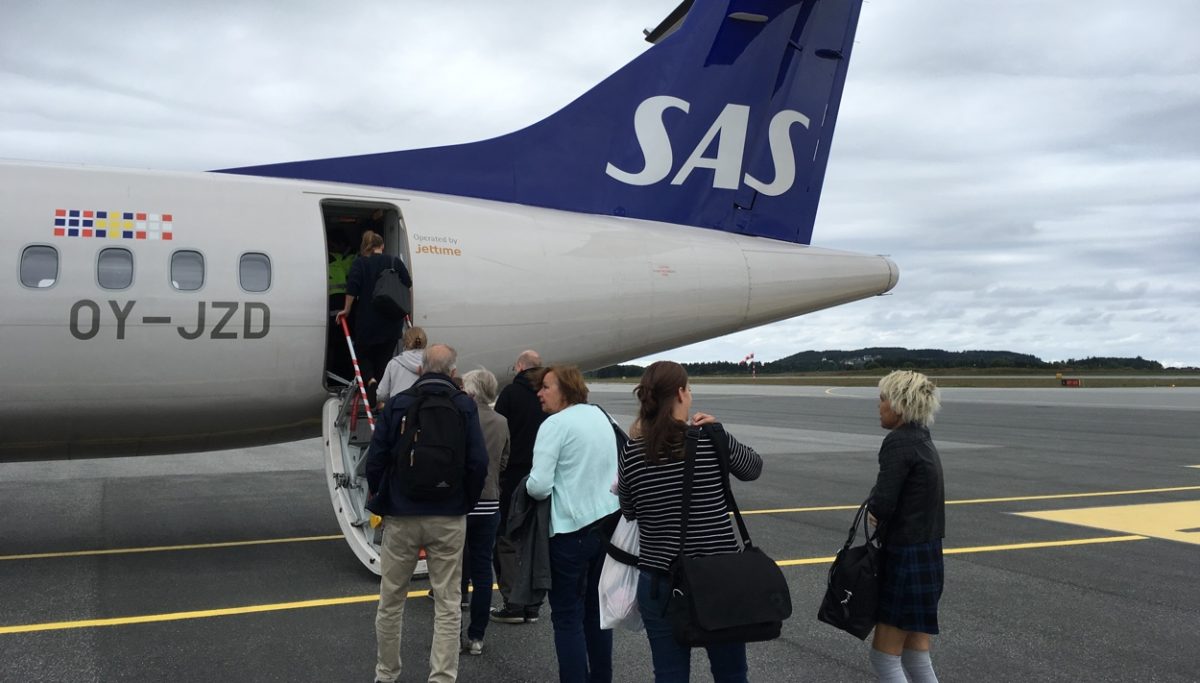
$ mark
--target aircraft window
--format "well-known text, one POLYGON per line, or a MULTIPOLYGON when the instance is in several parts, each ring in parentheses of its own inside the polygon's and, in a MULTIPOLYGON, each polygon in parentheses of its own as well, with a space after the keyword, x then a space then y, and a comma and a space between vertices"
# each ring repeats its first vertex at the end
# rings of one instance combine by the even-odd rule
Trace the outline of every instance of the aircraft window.
POLYGON ((55 248, 48 246, 29 246, 22 253, 20 268, 20 278, 23 285, 32 288, 47 288, 56 283, 58 272, 58 254, 55 248))
POLYGON ((129 250, 122 248, 105 248, 100 251, 97 263, 97 278, 100 288, 118 290, 127 288, 132 284, 133 270, 133 256, 129 250))
POLYGON ((200 289, 204 283, 205 270, 203 255, 196 251, 184 250, 173 252, 171 259, 171 283, 175 289, 183 291, 192 291, 200 289))
POLYGON ((269 289, 271 285, 271 263, 269 257, 262 253, 247 253, 242 255, 240 260, 239 277, 241 288, 248 292, 263 292, 269 289))

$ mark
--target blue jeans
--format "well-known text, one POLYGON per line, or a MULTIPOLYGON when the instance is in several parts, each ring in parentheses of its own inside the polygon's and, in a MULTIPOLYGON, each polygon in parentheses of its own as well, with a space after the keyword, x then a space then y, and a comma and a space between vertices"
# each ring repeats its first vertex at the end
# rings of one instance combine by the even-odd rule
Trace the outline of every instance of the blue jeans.
POLYGON ((468 583, 474 587, 470 600, 470 619, 466 637, 473 640, 482 640, 489 620, 489 613, 492 596, 493 577, 492 556, 501 514, 497 511, 489 515, 467 515, 466 540, 464 546, 464 569, 461 582, 463 599, 467 597, 468 583))
MULTIPOLYGON (((666 608, 671 592, 668 578, 664 575, 641 571, 638 584, 638 605, 649 641, 656 683, 688 683, 690 674, 691 649, 678 644, 674 638, 670 622, 666 615, 666 608)), ((714 683, 747 683, 747 662, 744 642, 706 647, 714 683)))
POLYGON ((597 528, 586 528, 579 531, 551 536, 549 543, 550 564, 552 585, 549 595, 560 683, 609 683, 612 679, 612 631, 599 629, 598 583, 604 557, 604 546, 597 528))

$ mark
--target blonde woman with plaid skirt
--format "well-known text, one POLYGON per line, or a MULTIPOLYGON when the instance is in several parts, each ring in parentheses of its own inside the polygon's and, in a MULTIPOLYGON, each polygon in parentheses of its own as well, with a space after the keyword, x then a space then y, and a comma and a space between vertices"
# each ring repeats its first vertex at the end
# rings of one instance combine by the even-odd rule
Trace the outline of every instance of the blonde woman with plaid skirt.
POLYGON ((883 556, 878 615, 869 659, 880 683, 937 683, 930 655, 931 636, 938 633, 938 605, 943 589, 944 486, 940 457, 928 430, 940 405, 937 388, 925 375, 910 371, 895 371, 879 381, 880 396, 879 409, 881 427, 889 431, 879 451, 879 473, 868 504, 869 520, 877 526, 883 556))

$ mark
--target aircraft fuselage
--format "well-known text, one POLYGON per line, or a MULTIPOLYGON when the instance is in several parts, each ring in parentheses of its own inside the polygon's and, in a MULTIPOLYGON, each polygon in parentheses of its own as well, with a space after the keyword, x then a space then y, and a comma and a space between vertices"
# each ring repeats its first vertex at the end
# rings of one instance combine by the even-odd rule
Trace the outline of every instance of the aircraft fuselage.
POLYGON ((25 283, 17 271, 0 287, 5 314, 0 326, 0 460, 209 450, 295 439, 319 433, 320 404, 329 396, 324 370, 327 335, 326 250, 323 202, 394 207, 402 222, 394 250, 409 264, 414 280, 414 323, 460 351, 460 368, 487 367, 502 375, 522 348, 538 348, 546 360, 596 367, 888 291, 896 282, 896 268, 886 259, 690 227, 398 190, 202 173, 171 173, 4 163, 0 165, 0 240, 14 270, 21 272, 31 246, 57 259, 55 276, 25 283), (269 287, 247 292, 241 270, 246 258, 269 263, 269 287), (127 286, 113 267, 114 248, 133 268, 127 286))

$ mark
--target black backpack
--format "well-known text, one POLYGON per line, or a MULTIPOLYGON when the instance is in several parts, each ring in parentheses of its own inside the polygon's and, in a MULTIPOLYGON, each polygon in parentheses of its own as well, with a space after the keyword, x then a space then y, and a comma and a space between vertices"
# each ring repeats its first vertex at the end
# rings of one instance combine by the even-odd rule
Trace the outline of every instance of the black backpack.
POLYGON ((419 382, 404 393, 416 397, 402 417, 398 441, 393 451, 392 484, 410 500, 435 502, 449 500, 463 493, 467 450, 467 426, 465 417, 454 402, 454 398, 464 393, 445 380, 433 379, 419 382), (434 383, 452 388, 451 392, 438 392, 427 388, 434 383))

